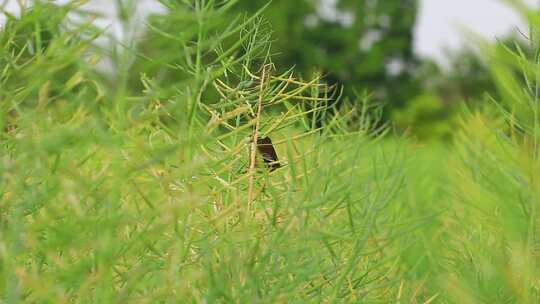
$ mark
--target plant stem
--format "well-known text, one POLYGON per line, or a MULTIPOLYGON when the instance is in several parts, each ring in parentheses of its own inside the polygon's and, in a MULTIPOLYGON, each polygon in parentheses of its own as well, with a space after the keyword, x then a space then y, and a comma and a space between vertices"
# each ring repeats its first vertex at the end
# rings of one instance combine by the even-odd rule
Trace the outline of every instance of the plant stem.
POLYGON ((256 160, 257 142, 260 125, 260 118, 262 111, 262 105, 264 97, 264 88, 267 76, 267 70, 270 65, 264 65, 262 71, 262 75, 260 81, 259 97, 256 116, 255 118, 256 122, 253 130, 250 151, 249 181, 248 200, 248 211, 252 210, 253 203, 254 197, 254 192, 255 172, 256 160))

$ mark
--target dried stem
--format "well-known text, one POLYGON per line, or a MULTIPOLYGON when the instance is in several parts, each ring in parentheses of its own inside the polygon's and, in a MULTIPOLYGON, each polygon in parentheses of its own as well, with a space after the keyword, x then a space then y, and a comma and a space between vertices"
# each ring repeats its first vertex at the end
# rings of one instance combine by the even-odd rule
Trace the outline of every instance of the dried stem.
POLYGON ((254 193, 255 174, 256 162, 257 144, 258 136, 260 125, 260 119, 262 111, 262 107, 264 99, 264 89, 265 83, 269 73, 271 65, 265 65, 262 70, 262 75, 260 79, 260 83, 258 105, 256 114, 255 118, 255 125, 253 129, 251 144, 250 149, 249 175, 248 206, 248 210, 252 210, 253 205, 254 193))

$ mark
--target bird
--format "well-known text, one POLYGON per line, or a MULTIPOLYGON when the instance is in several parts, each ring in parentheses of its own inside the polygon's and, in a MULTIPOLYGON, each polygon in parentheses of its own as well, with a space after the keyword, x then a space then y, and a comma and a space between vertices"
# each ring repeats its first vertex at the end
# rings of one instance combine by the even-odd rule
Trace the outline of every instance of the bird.
POLYGON ((272 172, 282 167, 281 166, 279 159, 274 146, 271 141, 270 137, 266 136, 264 137, 257 137, 257 149, 261 155, 264 161, 266 167, 272 172))

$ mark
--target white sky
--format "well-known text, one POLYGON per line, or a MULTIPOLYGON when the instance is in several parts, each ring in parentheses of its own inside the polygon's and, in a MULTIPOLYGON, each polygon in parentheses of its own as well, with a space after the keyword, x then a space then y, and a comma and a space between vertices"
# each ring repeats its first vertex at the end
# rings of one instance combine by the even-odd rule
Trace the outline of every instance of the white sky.
MULTIPOLYGON (((455 49, 466 41, 460 27, 464 27, 492 40, 505 34, 517 27, 521 28, 523 32, 527 31, 519 16, 499 0, 420 0, 420 14, 416 29, 415 51, 421 56, 433 58, 443 62, 445 48, 455 49)), ((142 11, 147 13, 157 9, 147 4, 153 0, 138 0, 146 5, 142 11)), ((8 0, 7 10, 12 11, 16 6, 16 0, 8 0)), ((109 4, 113 1, 99 0, 89 0, 98 5, 109 4)), ((524 0, 531 4, 540 2, 540 0, 524 0)), ((104 11, 111 13, 110 9, 104 11)))
MULTIPOLYGON (((421 0, 419 19, 417 22, 416 31, 415 49, 417 54, 440 60, 444 58, 444 48, 454 49, 467 42, 466 35, 463 35, 463 27, 491 40, 501 37, 518 27, 524 33, 528 32, 527 27, 518 14, 500 0, 421 0)), ((524 2, 531 5, 536 4, 540 1, 536 0, 525 0, 524 2)))

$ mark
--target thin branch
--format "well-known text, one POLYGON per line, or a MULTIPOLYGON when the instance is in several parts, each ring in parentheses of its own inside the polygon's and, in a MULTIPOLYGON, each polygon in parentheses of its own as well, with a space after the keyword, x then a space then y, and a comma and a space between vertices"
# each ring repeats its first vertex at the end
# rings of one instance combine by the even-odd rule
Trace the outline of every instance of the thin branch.
POLYGON ((262 74, 260 84, 259 96, 257 113, 255 119, 256 123, 252 134, 252 140, 250 150, 249 180, 248 201, 248 210, 252 210, 253 202, 254 189, 255 177, 256 157, 257 149, 257 142, 260 124, 260 119, 262 112, 262 108, 264 96, 264 92, 265 84, 267 76, 267 72, 269 73, 271 65, 265 65, 262 70, 262 74))

